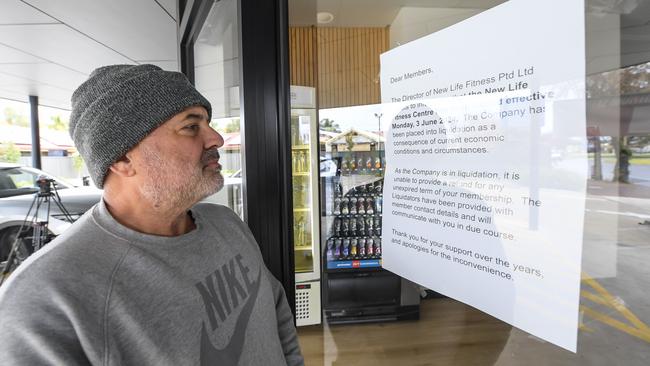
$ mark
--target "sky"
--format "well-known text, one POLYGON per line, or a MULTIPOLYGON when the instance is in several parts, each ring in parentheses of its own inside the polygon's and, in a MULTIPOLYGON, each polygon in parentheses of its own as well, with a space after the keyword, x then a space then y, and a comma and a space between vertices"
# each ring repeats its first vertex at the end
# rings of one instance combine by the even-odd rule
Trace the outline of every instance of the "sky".
MULTIPOLYGON (((30 117, 30 107, 28 103, 4 99, 0 98, 0 122, 4 122, 4 112, 6 107, 11 107, 19 114, 25 115, 29 122, 30 117)), ((51 117, 59 115, 64 121, 68 121, 70 116, 70 111, 68 110, 39 106, 39 121, 41 125, 45 124, 46 125, 50 124, 52 121, 51 117)))
MULTIPOLYGON (((357 130, 363 130, 375 132, 378 131, 378 119, 374 113, 381 114, 382 105, 379 104, 326 109, 319 109, 319 120, 321 121, 327 118, 332 120, 340 126, 342 132, 353 127, 357 130)), ((387 123, 386 119, 382 115, 381 122, 382 129, 386 129, 387 123)))

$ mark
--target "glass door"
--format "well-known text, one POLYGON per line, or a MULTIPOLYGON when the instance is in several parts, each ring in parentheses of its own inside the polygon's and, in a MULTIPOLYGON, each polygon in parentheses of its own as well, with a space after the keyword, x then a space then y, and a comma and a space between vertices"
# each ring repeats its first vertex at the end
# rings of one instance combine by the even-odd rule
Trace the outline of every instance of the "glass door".
POLYGON ((297 325, 320 324, 320 249, 318 190, 318 164, 317 113, 315 107, 315 89, 310 87, 291 86, 291 142, 292 164, 293 206, 293 231, 296 280, 296 315, 297 325))

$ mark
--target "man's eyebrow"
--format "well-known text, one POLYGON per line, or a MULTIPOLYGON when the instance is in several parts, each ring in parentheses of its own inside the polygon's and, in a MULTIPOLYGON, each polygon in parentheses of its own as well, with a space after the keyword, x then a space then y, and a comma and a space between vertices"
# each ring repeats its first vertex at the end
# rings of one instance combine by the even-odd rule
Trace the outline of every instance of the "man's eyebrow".
POLYGON ((181 120, 184 121, 194 119, 203 120, 207 120, 207 116, 203 114, 197 113, 191 113, 187 115, 181 120))

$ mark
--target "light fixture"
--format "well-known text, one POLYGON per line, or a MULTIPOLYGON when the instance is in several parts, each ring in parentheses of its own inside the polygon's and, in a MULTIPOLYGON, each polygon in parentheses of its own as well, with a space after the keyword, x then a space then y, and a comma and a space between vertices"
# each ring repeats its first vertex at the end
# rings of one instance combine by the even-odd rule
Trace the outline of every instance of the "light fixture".
POLYGON ((334 15, 328 12, 318 12, 317 15, 317 20, 318 24, 326 24, 331 23, 334 19, 334 15))

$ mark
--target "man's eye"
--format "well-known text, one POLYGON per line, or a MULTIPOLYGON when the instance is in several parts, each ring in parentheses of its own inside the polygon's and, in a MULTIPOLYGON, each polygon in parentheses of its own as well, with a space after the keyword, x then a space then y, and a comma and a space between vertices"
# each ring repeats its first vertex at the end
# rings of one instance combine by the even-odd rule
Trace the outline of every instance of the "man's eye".
POLYGON ((192 131, 198 131, 200 127, 198 124, 193 124, 191 125, 185 126, 184 129, 192 131))

